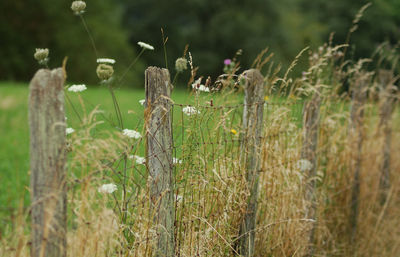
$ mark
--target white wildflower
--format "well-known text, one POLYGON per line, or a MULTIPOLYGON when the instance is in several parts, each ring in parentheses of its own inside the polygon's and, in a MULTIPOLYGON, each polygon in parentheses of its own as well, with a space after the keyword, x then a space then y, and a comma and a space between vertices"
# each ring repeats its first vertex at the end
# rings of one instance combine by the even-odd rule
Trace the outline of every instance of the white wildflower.
POLYGON ((136 155, 131 155, 127 158, 135 160, 136 164, 144 165, 146 163, 146 159, 143 157, 136 155))
POLYGON ((311 171, 309 170, 311 170, 313 165, 312 164, 309 160, 305 159, 302 159, 298 161, 297 164, 298 170, 299 168, 301 172, 311 171))
POLYGON ((182 109, 183 113, 184 113, 189 116, 192 115, 196 114, 200 114, 200 111, 196 110, 196 108, 194 107, 188 106, 186 107, 185 107, 182 109))
POLYGON ((68 88, 68 91, 73 92, 81 92, 86 90, 87 88, 85 84, 81 84, 79 85, 73 85, 68 88))
POLYGON ((197 79, 192 85, 192 88, 198 91, 206 92, 210 92, 210 89, 204 85, 202 83, 201 85, 202 78, 197 79))
POLYGON ((138 45, 143 48, 149 50, 154 50, 154 47, 149 44, 142 42, 138 42, 138 45))
POLYGON ((66 128, 66 133, 67 135, 72 133, 76 131, 72 128, 70 127, 68 128, 66 128))
POLYGON ((176 200, 177 202, 181 202, 183 200, 183 196, 181 195, 176 195, 176 200))
POLYGON ((126 129, 123 130, 123 135, 127 136, 131 138, 137 139, 141 138, 141 134, 138 132, 134 130, 126 129))
POLYGON ((143 106, 144 106, 145 100, 146 99, 142 99, 138 101, 140 102, 139 103, 143 106))
POLYGON ((86 7, 86 3, 83 1, 75 1, 73 2, 72 3, 71 8, 75 15, 80 15, 84 13, 86 7))
POLYGON ((109 183, 111 184, 104 184, 98 188, 98 192, 101 193, 105 193, 110 194, 117 190, 117 186, 115 184, 109 183))
POLYGON ((173 157, 173 164, 181 164, 182 162, 182 160, 180 160, 177 158, 173 157))
POLYGON ((114 64, 116 61, 114 59, 108 58, 98 58, 97 61, 97 63, 110 64, 114 64))

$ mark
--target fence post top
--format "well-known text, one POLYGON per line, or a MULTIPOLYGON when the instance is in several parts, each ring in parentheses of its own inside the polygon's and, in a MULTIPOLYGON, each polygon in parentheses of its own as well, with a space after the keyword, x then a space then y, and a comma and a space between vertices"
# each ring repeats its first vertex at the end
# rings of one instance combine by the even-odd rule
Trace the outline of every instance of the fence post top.
POLYGON ((63 87, 65 78, 64 77, 64 73, 62 68, 51 69, 39 69, 35 74, 30 83, 30 88, 33 89, 37 89, 44 88, 53 87, 55 86, 58 90, 58 87, 63 87), (63 82, 61 83, 48 83, 49 80, 60 80, 63 82))
POLYGON ((166 68, 162 68, 155 66, 150 66, 144 71, 147 72, 166 72, 170 73, 169 72, 166 68))

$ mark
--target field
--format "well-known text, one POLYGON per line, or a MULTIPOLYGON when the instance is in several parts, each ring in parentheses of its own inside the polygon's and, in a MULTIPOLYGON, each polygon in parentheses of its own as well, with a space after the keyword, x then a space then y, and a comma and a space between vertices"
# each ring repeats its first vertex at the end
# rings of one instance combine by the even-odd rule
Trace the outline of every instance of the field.
MULTIPOLYGON (((0 188, 0 221, 3 227, 10 222, 10 220, 22 201, 26 207, 29 206, 29 142, 28 113, 28 84, 5 82, 0 83, 0 134, 4 135, 0 137, 0 180, 2 184, 0 188)), ((138 101, 144 98, 144 90, 117 90, 116 93, 121 109, 126 128, 135 128, 143 123, 143 114, 144 108, 138 101)), ((114 112, 112 99, 107 89, 103 88, 94 87, 81 94, 89 110, 93 108, 95 105, 99 105, 99 109, 104 111, 104 116, 108 116, 114 112)), ((71 127, 79 126, 79 119, 70 106, 67 110, 68 125, 71 127)), ((189 94, 184 90, 175 90, 172 96, 177 102, 184 103, 189 101, 187 97, 189 94)), ((79 101, 77 97, 69 92, 71 101, 79 107, 79 101)), ((112 126, 107 122, 100 126, 99 129, 111 129, 112 126)), ((82 109, 78 108, 77 112, 81 113, 82 109)))

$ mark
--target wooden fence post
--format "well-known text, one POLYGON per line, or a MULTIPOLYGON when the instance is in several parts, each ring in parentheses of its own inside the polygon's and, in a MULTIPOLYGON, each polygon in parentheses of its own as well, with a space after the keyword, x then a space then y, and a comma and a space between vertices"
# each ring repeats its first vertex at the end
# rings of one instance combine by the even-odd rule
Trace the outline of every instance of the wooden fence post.
POLYGON ((147 165, 151 181, 150 186, 151 202, 154 216, 154 220, 157 226, 156 230, 157 234, 157 244, 154 249, 154 256, 166 257, 170 257, 174 256, 175 247, 174 243, 174 201, 173 195, 174 190, 173 179, 172 146, 172 133, 171 106, 170 95, 172 87, 168 70, 155 67, 150 67, 145 70, 146 112, 145 116, 146 130, 147 160, 147 165))
POLYGON ((255 235, 258 190, 259 184, 259 174, 261 165, 262 151, 261 142, 263 123, 264 95, 264 79, 259 70, 253 69, 244 72, 242 76, 244 77, 245 81, 244 88, 245 92, 243 118, 243 131, 241 145, 241 155, 240 159, 247 172, 246 177, 248 189, 250 194, 247 201, 247 207, 240 227, 238 241, 238 250, 241 255, 249 257, 254 255, 255 235))
POLYGON ((31 200, 32 240, 31 257, 65 257, 67 252, 66 245, 66 209, 67 205, 66 192, 66 174, 65 170, 66 156, 66 131, 64 101, 64 91, 63 87, 65 79, 62 68, 52 70, 42 69, 37 72, 30 83, 29 106, 30 144, 31 200))
POLYGON ((393 72, 389 70, 380 70, 378 74, 379 78, 379 82, 381 91, 379 96, 380 100, 380 113, 379 111, 380 119, 379 127, 382 131, 383 141, 383 160, 381 168, 381 173, 379 189, 380 189, 380 200, 383 205, 386 200, 386 195, 387 191, 390 187, 390 178, 391 142, 391 136, 392 132, 391 125, 391 116, 393 112, 395 101, 394 92, 395 94, 395 88, 393 84, 393 72))
POLYGON ((360 182, 360 174, 362 158, 362 148, 364 136, 363 127, 363 123, 365 103, 366 102, 368 85, 370 78, 370 74, 363 72, 356 74, 352 90, 352 98, 350 114, 349 139, 351 146, 351 163, 350 167, 353 172, 353 178, 352 191, 350 215, 350 224, 352 227, 352 236, 351 240, 354 241, 356 235, 359 206, 360 182))
MULTIPOLYGON (((316 211, 315 186, 315 181, 317 161, 317 152, 318 140, 320 117, 320 113, 321 97, 320 88, 318 88, 312 97, 311 100, 305 103, 303 111, 303 141, 300 155, 301 159, 299 164, 302 171, 308 173, 304 175, 307 179, 305 194, 306 201, 311 202, 311 206, 307 209, 306 218, 309 219, 315 219, 316 211)), ((313 252, 314 248, 313 245, 315 229, 315 223, 314 223, 309 235, 308 241, 307 256, 313 256, 313 252)))

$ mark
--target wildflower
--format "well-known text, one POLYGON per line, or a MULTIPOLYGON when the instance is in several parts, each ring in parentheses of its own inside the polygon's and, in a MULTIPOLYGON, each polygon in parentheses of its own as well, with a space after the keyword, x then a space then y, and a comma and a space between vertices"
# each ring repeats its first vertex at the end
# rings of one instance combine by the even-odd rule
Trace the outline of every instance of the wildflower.
POLYGON ((145 158, 137 155, 131 155, 127 158, 135 160, 136 164, 143 165, 145 164, 146 160, 145 158))
POLYGON ((34 58, 38 61, 38 63, 42 65, 46 65, 49 59, 48 57, 49 53, 49 49, 47 48, 42 49, 40 48, 36 48, 36 50, 34 54, 34 58))
POLYGON ((204 85, 202 83, 201 85, 202 78, 197 79, 192 85, 192 88, 198 91, 206 92, 210 92, 210 89, 204 85))
POLYGON ((115 64, 115 60, 110 58, 98 58, 97 61, 97 63, 110 64, 115 64))
POLYGON ((181 164, 182 162, 182 160, 180 160, 177 158, 173 157, 173 164, 181 164))
POLYGON ((194 107, 189 106, 185 107, 182 109, 183 113, 184 113, 189 116, 195 114, 200 114, 200 111, 196 110, 196 108, 194 107))
POLYGON ((138 101, 140 102, 139 103, 143 106, 144 106, 145 100, 146 99, 142 99, 138 101))
POLYGON ((264 99, 264 101, 268 101, 269 100, 269 96, 265 96, 264 99))
POLYGON ((117 190, 117 186, 115 184, 109 183, 111 184, 104 184, 98 188, 98 192, 101 193, 105 193, 110 194, 117 190))
POLYGON ((237 131, 235 129, 231 129, 230 132, 235 135, 237 134, 237 131))
POLYGON ((67 135, 72 133, 76 131, 72 128, 70 127, 68 128, 66 128, 66 133, 67 135))
POLYGON ((154 50, 154 47, 146 43, 142 42, 138 42, 138 45, 144 49, 150 50, 154 50))
POLYGON ((134 130, 124 129, 123 131, 123 135, 127 136, 131 138, 137 139, 141 138, 141 134, 138 132, 134 130))
POLYGON ((68 91, 73 92, 81 92, 86 90, 87 89, 86 85, 82 84, 80 85, 73 85, 68 88, 68 91))
POLYGON ((225 65, 230 65, 232 63, 231 59, 225 59, 224 62, 225 65))
POLYGON ((311 170, 313 165, 312 164, 309 160, 305 159, 302 159, 297 162, 297 166, 300 170, 302 172, 310 171, 311 170))
POLYGON ((178 72, 182 72, 187 69, 187 59, 182 57, 180 58, 178 58, 175 63, 175 68, 177 71, 178 72))
POLYGON ((176 195, 176 201, 179 202, 183 200, 183 196, 181 195, 176 195))
POLYGON ((114 72, 113 67, 111 65, 105 64, 99 64, 96 70, 97 75, 100 79, 104 81, 110 79, 112 76, 114 72))
POLYGON ((71 8, 75 15, 80 15, 84 13, 86 7, 86 3, 83 1, 75 1, 73 2, 72 3, 71 8))

